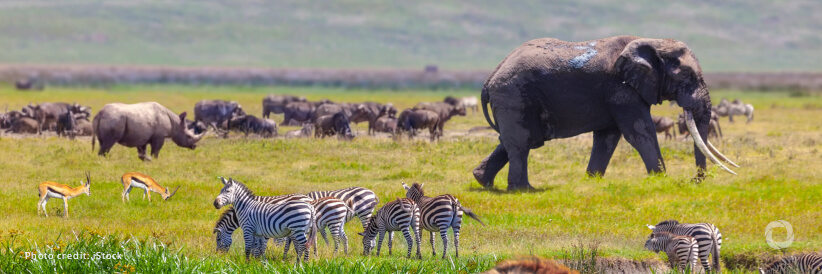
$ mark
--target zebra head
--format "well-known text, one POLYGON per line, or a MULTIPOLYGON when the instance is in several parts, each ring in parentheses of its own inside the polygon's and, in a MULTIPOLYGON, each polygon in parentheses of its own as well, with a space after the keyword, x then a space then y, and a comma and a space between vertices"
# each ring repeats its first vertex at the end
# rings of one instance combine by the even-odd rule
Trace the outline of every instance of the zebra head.
POLYGON ((216 252, 227 252, 232 243, 232 234, 238 226, 234 210, 230 208, 223 213, 218 221, 215 226, 213 233, 216 234, 216 252))
POLYGON ((357 234, 363 236, 362 242, 363 246, 363 256, 368 256, 370 252, 376 244, 377 226, 377 215, 375 214, 370 217, 367 227, 363 230, 365 231, 357 234))
POLYGON ((216 198, 214 202, 215 209, 219 209, 224 206, 237 202, 240 198, 248 195, 249 191, 242 183, 235 181, 230 177, 227 181, 224 177, 219 177, 224 185, 220 193, 216 198))
POLYGON ((646 241, 645 246, 646 249, 657 253, 664 250, 667 243, 672 237, 673 235, 667 232, 662 232, 660 233, 652 233, 646 241))
POLYGON ((216 251, 219 252, 228 252, 230 247, 232 243, 232 239, 231 234, 228 233, 224 231, 220 228, 215 228, 213 233, 216 233, 216 251))
POLYGON ((414 201, 418 201, 419 197, 424 197, 424 193, 422 187, 424 186, 424 182, 423 184, 414 183, 411 187, 407 186, 403 181, 402 184, 403 188, 407 190, 406 197, 414 201))

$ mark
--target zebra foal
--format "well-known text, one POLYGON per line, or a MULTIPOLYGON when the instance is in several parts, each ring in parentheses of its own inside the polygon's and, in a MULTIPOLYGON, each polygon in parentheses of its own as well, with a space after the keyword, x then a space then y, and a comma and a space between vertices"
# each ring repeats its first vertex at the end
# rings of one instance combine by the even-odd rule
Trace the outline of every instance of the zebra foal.
POLYGON ((656 232, 650 235, 645 244, 645 248, 651 251, 656 252, 665 251, 667 255, 671 268, 679 268, 683 273, 687 270, 694 271, 697 265, 698 244, 694 238, 689 236, 681 236, 666 232, 656 232))
POLYGON ((413 243, 409 230, 409 226, 413 231, 415 236, 417 247, 417 258, 421 259, 420 243, 421 237, 419 227, 420 210, 412 200, 407 198, 397 198, 399 199, 387 203, 372 216, 368 223, 368 227, 361 233, 364 250, 362 255, 367 256, 374 247, 374 238, 378 235, 380 236, 376 245, 377 249, 377 256, 379 256, 382 243, 386 231, 388 231, 388 241, 389 255, 391 255, 392 249, 393 231, 402 231, 408 245, 407 258, 410 258, 414 242, 413 243))

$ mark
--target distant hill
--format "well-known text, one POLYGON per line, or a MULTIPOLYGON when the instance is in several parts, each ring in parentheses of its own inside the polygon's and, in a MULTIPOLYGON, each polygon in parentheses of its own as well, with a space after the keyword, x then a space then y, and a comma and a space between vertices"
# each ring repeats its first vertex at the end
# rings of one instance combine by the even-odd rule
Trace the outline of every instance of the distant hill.
POLYGON ((445 69, 492 69, 516 46, 532 38, 553 37, 571 41, 581 41, 622 34, 677 39, 685 42, 696 52, 705 71, 822 71, 822 1, 783 1, 775 0, 725 1, 604 1, 600 0, 518 1, 481 0, 473 1, 377 1, 357 0, 335 1, 159 1, 137 0, 101 1, 71 0, 51 1, 29 0, 5 0, 0 3, 0 63, 95 64, 195 66, 242 66, 289 68, 421 68, 430 63, 445 69))

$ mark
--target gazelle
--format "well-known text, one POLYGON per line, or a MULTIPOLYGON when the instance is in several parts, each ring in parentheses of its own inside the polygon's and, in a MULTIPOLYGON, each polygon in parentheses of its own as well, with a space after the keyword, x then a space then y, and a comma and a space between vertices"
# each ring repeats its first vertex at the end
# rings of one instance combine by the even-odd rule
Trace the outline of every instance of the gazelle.
POLYGON ((167 200, 174 195, 179 187, 175 188, 171 193, 168 188, 164 188, 157 183, 154 179, 147 175, 135 172, 130 172, 122 175, 121 181, 124 187, 124 192, 122 193, 122 197, 124 204, 129 198, 129 194, 133 187, 139 188, 144 190, 143 200, 147 196, 150 203, 151 201, 151 196, 149 192, 150 191, 160 194, 164 200, 167 200))
POLYGON ((90 196, 90 175, 88 171, 84 172, 87 180, 84 184, 81 180, 81 186, 73 188, 67 185, 49 181, 40 183, 38 187, 39 192, 38 195, 40 198, 37 205, 39 214, 41 208, 44 212, 45 216, 48 217, 46 206, 47 200, 50 198, 61 198, 64 202, 64 216, 68 218, 68 207, 67 203, 68 199, 75 197, 84 193, 90 196))

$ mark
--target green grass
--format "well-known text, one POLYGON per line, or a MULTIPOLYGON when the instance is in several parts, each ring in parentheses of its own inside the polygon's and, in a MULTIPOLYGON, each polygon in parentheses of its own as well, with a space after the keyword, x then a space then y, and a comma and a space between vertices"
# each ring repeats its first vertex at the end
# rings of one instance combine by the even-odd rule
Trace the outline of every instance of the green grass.
MULTIPOLYGON (((163 258, 181 265, 179 272, 196 271, 264 270, 318 272, 334 268, 360 272, 412 272, 413 267, 422 272, 474 272, 486 269, 501 259, 530 254, 559 259, 565 249, 578 243, 599 242, 598 256, 639 260, 662 258, 642 248, 649 231, 643 226, 667 219, 715 223, 725 236, 721 254, 727 267, 734 265, 738 271, 752 270, 740 260, 756 261, 779 253, 766 245, 763 230, 770 221, 786 220, 793 224, 796 240, 787 252, 814 251, 822 244, 822 230, 817 207, 822 194, 818 178, 822 178, 818 115, 822 102, 818 95, 747 92, 713 91, 713 100, 736 97, 754 104, 757 116, 752 124, 721 122, 725 138, 716 145, 741 166, 736 177, 712 168, 709 179, 696 186, 689 181, 695 173, 691 142, 661 141, 668 172, 665 176, 647 176, 637 153, 625 142, 620 142, 604 179, 583 176, 591 145, 590 136, 555 140, 532 152, 529 161, 531 182, 539 191, 532 193, 510 193, 482 190, 469 173, 499 142, 491 135, 465 135, 468 128, 486 125, 481 114, 457 117, 446 125, 446 139, 432 144, 421 138, 396 142, 387 137, 359 136, 349 143, 335 139, 305 140, 206 137, 194 151, 179 148, 169 141, 158 158, 147 164, 138 160, 135 149, 115 146, 106 159, 92 153, 89 138, 72 141, 55 137, 0 137, 0 172, 5 186, 0 195, 0 210, 5 213, 0 224, 2 249, 0 263, 17 262, 17 251, 42 247, 57 240, 74 244, 163 258), (235 244, 228 254, 216 254, 211 230, 220 213, 211 206, 221 186, 216 176, 228 176, 245 183, 259 195, 273 195, 357 186, 373 189, 383 203, 405 195, 400 183, 424 182, 428 195, 451 193, 483 219, 485 227, 470 219, 463 222, 459 261, 433 259, 426 235, 423 239, 424 261, 404 260, 405 243, 396 244, 393 256, 362 257, 358 220, 346 224, 351 253, 332 257, 331 250, 320 242, 320 255, 303 270, 293 270, 293 254, 286 263, 280 260, 282 249, 269 247, 269 265, 244 262, 240 233, 235 234, 235 244), (70 218, 60 218, 61 202, 51 199, 48 218, 36 216, 37 184, 47 180, 76 185, 86 169, 92 171, 91 195, 69 199, 70 218), (132 192, 130 204, 122 204, 119 176, 128 171, 144 172, 170 188, 181 186, 176 196, 164 202, 155 194, 152 204, 140 199, 140 193, 132 192), (163 244, 168 248, 128 247, 135 239, 163 244), (108 240, 74 239, 83 230, 93 231, 108 240), (11 242, 7 230, 24 231, 11 242)), ((238 100, 249 113, 259 115, 261 98, 269 92, 301 94, 311 99, 328 98, 335 101, 391 101, 401 109, 422 101, 439 100, 447 94, 476 95, 478 91, 436 92, 415 91, 393 92, 299 88, 243 88, 219 87, 135 86, 104 90, 55 88, 39 93, 23 93, 0 87, 0 99, 14 110, 30 102, 56 101, 81 102, 99 110, 104 103, 156 100, 177 112, 191 110, 196 101, 205 98, 238 100)), ((99 271, 113 271, 114 262, 46 262, 18 267, 36 269, 62 263, 68 269, 101 267, 99 271)), ((666 105, 654 107, 653 113, 672 117, 680 110, 666 105)), ((497 190, 506 188, 507 167, 496 177, 497 190)), ((121 262, 141 269, 135 256, 121 262)), ((362 135, 365 123, 355 127, 362 135)), ((777 231, 774 238, 784 237, 783 231, 777 231)), ((281 133, 297 127, 283 127, 281 133)))
POLYGON ((327 67, 342 68, 422 68, 429 63, 452 69, 493 69, 506 55, 523 42, 539 37, 553 37, 570 41, 583 41, 618 35, 629 35, 678 39, 687 43, 699 57, 705 71, 761 71, 802 70, 819 71, 822 52, 818 46, 822 39, 818 31, 822 26, 815 16, 822 8, 818 1, 775 1, 758 0, 729 3, 711 1, 694 3, 664 2, 646 0, 629 2, 592 0, 578 1, 520 1, 515 5, 499 1, 365 1, 361 0, 324 3, 309 1, 168 1, 68 0, 56 2, 6 1, 0 4, 0 62, 9 63, 164 65, 195 66, 327 67))

